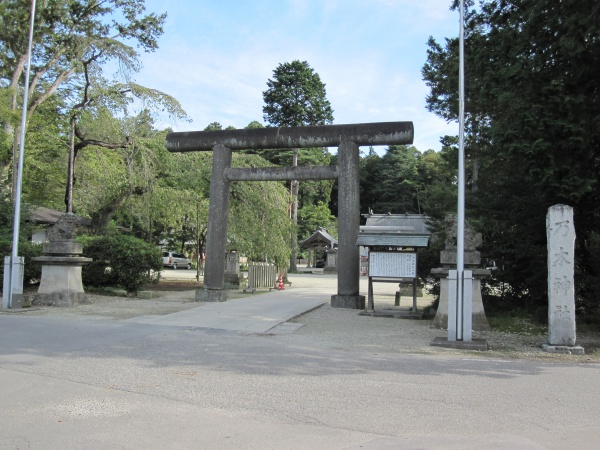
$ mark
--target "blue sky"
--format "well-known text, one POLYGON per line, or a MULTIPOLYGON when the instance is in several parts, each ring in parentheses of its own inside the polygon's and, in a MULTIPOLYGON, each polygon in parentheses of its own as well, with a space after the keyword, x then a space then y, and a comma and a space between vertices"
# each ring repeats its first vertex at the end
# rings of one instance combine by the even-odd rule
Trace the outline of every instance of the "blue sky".
POLYGON ((415 128, 414 144, 419 150, 440 149, 439 138, 446 134, 458 134, 458 125, 438 118, 425 109, 425 100, 428 90, 421 78, 421 69, 426 60, 426 42, 430 35, 439 40, 458 35, 458 12, 448 10, 452 0, 169 0, 146 0, 147 11, 169 13, 157 52, 142 55, 143 70, 134 78, 143 85, 164 91, 178 99, 193 122, 163 122, 177 131, 202 130, 211 122, 242 128, 255 119, 264 124, 262 109, 264 104, 262 93, 278 64, 295 60, 307 61, 326 85, 327 96, 334 110, 334 124, 394 121, 413 121, 415 128))

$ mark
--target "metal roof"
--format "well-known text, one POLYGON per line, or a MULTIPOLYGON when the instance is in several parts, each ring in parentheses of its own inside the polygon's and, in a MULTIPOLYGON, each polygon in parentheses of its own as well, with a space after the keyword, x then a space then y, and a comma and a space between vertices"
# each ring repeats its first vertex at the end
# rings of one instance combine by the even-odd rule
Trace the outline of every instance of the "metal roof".
POLYGON ((332 248, 337 247, 338 241, 334 238, 327 232, 325 228, 319 227, 312 235, 298 244, 300 248, 313 248, 317 247, 328 248, 332 248))
POLYGON ((377 234, 379 235, 364 234, 360 233, 355 245, 368 247, 379 246, 402 247, 427 247, 430 235, 385 235, 377 234))
POLYGON ((357 239, 356 245, 369 247, 378 246, 403 247, 427 247, 431 233, 427 226, 427 216, 420 214, 373 214, 372 212, 366 216, 366 225, 360 227, 360 232, 357 239))
POLYGON ((379 227, 383 231, 389 231, 388 227, 394 227, 399 230, 397 231, 415 234, 431 234, 427 225, 427 216, 423 214, 371 214, 373 213, 364 216, 367 218, 365 227, 379 227))

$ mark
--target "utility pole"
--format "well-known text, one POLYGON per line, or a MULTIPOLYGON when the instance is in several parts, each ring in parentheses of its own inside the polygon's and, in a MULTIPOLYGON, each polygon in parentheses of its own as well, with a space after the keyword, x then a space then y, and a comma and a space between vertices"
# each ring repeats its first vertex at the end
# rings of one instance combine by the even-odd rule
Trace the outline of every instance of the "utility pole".
POLYGON ((20 228, 21 197, 25 139, 27 119, 27 109, 28 101, 32 46, 36 5, 36 0, 32 0, 31 5, 29 35, 27 57, 27 65, 24 83, 24 90, 20 134, 20 148, 18 161, 16 191, 13 193, 15 201, 13 232, 12 252, 7 271, 7 258, 5 258, 5 275, 4 279, 2 308, 13 308, 21 306, 21 299, 17 302, 13 300, 13 292, 22 296, 23 282, 23 258, 18 258, 18 247, 20 228))
POLYGON ((472 277, 471 271, 465 275, 464 264, 464 240, 465 218, 465 178, 464 155, 465 100, 464 61, 464 0, 460 0, 459 66, 459 149, 458 172, 457 236, 457 265, 456 274, 450 273, 449 282, 448 341, 472 341, 472 307, 471 303, 472 277))

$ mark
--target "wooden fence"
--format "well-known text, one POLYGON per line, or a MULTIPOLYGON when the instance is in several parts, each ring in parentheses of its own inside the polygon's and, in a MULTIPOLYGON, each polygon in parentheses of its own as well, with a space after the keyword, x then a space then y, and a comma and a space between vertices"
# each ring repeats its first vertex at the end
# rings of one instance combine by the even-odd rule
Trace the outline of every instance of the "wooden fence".
POLYGON ((249 262, 248 269, 248 282, 247 287, 252 289, 263 288, 272 288, 275 286, 277 279, 277 271, 275 265, 262 262, 249 262))

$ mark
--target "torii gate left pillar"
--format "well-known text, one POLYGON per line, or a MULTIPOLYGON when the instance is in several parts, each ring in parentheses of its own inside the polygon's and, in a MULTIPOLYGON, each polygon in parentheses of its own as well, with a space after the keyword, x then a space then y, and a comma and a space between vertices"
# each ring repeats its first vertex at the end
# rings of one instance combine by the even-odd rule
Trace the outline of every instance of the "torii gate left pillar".
POLYGON ((366 298, 359 294, 360 270, 359 250, 356 244, 360 223, 359 182, 360 168, 359 145, 403 145, 412 143, 414 132, 412 122, 388 122, 384 123, 255 129, 247 130, 230 130, 206 132, 188 132, 172 133, 167 136, 167 148, 174 152, 213 150, 213 160, 210 189, 209 218, 207 233, 207 256, 203 289, 196 292, 196 301, 226 301, 227 291, 224 286, 225 259, 230 181, 316 180, 338 178, 338 215, 339 223, 338 236, 338 294, 331 297, 331 306, 364 310, 366 298), (261 149, 327 147, 338 146, 339 166, 315 166, 255 168, 231 168, 232 149, 261 149))
POLYGON ((229 210, 230 182, 225 175, 232 163, 232 149, 219 144, 213 148, 213 158, 210 189, 209 214, 206 247, 207 261, 204 274, 204 289, 196 291, 196 301, 225 301, 227 297, 227 291, 224 287, 225 260, 227 237, 228 214, 229 210))

